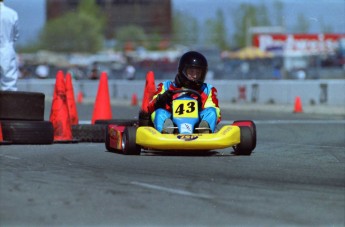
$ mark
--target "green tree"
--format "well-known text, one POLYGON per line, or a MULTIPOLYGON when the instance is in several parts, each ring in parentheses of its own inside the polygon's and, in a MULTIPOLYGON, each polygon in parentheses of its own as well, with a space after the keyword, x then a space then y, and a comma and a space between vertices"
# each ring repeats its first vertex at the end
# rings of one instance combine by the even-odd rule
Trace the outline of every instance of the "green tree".
POLYGON ((307 19, 304 14, 300 13, 299 13, 297 17, 297 20, 295 25, 293 29, 293 32, 298 33, 308 33, 310 28, 310 24, 308 20, 307 19))
POLYGON ((96 1, 94 0, 81 0, 79 3, 77 10, 80 13, 84 13, 90 16, 90 17, 97 18, 103 17, 101 10, 96 3, 96 1))
POLYGON ((324 21, 323 17, 321 16, 319 20, 321 22, 319 23, 321 32, 326 33, 333 33, 334 31, 333 32, 333 28, 330 24, 326 24, 324 21))
POLYGON ((62 17, 48 21, 41 35, 41 47, 44 49, 59 52, 97 52, 102 48, 103 38, 100 27, 97 22, 97 21, 90 17, 85 14, 68 13, 62 17))
POLYGON ((283 14, 284 9, 284 5, 280 0, 276 0, 276 2, 275 0, 273 4, 275 15, 275 25, 284 27, 285 25, 283 14))
POLYGON ((47 22, 40 35, 40 44, 41 48, 52 51, 61 52, 97 52, 102 48, 104 39, 103 35, 104 23, 104 19, 101 15, 98 7, 93 0, 82 0, 76 12, 69 12, 58 18, 50 20, 47 22))
POLYGON ((208 19, 206 22, 206 31, 207 31, 205 35, 206 37, 206 44, 208 45, 212 45, 216 46, 222 50, 228 49, 229 46, 227 42, 227 32, 225 24, 225 20, 224 15, 222 10, 218 9, 216 13, 216 19, 214 20, 208 19))
POLYGON ((144 29, 136 25, 131 25, 127 26, 121 27, 116 31, 115 35, 117 42, 116 48, 122 51, 125 46, 125 45, 130 43, 135 46, 132 47, 141 46, 146 46, 147 39, 147 35, 145 33, 144 29))
POLYGON ((256 20, 259 26, 271 26, 271 23, 269 17, 269 13, 266 6, 264 4, 260 4, 257 8, 256 16, 256 20))
POLYGON ((237 48, 238 47, 243 47, 250 44, 251 39, 250 28, 260 26, 269 26, 270 24, 268 13, 266 6, 262 4, 258 8, 256 5, 245 3, 243 3, 232 13, 233 17, 235 32, 233 36, 233 40, 237 48))
POLYGON ((85 14, 97 20, 98 26, 100 26, 103 31, 105 28, 106 22, 106 18, 102 12, 99 6, 97 5, 95 0, 81 0, 78 6, 77 11, 78 13, 85 14))
POLYGON ((157 50, 159 49, 159 45, 160 43, 163 39, 162 34, 161 36, 158 32, 154 32, 148 37, 147 42, 147 46, 146 44, 147 49, 152 50, 157 50))
POLYGON ((189 46, 194 44, 198 42, 199 40, 199 34, 198 23, 196 19, 179 11, 175 11, 173 17, 173 25, 172 42, 176 44, 180 44, 189 46))
POLYGON ((16 47, 18 50, 18 52, 23 53, 34 53, 40 50, 41 48, 41 44, 40 46, 39 42, 34 42, 29 44, 23 45, 19 45, 19 43, 16 47))

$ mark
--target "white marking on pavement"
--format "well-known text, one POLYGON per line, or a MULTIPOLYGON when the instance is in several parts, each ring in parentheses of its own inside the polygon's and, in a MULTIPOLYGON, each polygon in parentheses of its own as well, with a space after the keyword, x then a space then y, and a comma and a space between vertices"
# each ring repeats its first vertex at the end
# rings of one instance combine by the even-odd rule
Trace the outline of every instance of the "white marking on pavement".
POLYGON ((4 155, 0 155, 0 157, 4 157, 5 158, 17 160, 21 158, 19 158, 14 156, 4 155))
MULTIPOLYGON (((345 124, 345 120, 254 120, 252 121, 256 124, 345 124)), ((231 124, 234 122, 230 120, 223 120, 219 123, 222 124, 231 124)))
MULTIPOLYGON (((255 124, 345 124, 345 120, 253 120, 255 124)), ((234 120, 223 120, 219 123, 222 124, 232 124, 234 120)), ((79 124, 91 124, 91 121, 89 120, 81 120, 80 119, 79 124)))
MULTIPOLYGON (((345 124, 345 120, 251 120, 256 124, 345 124)), ((231 124, 236 120, 223 120, 219 123, 222 124, 231 124)), ((91 121, 87 120, 79 120, 79 124, 91 124, 91 121)))
POLYGON ((91 121, 89 120, 79 120, 79 124, 91 124, 91 121))
POLYGON ((275 142, 268 142, 264 144, 271 144, 275 145, 273 144, 284 146, 297 146, 301 147, 301 146, 305 147, 309 147, 324 148, 336 148, 340 149, 345 148, 345 145, 344 147, 340 146, 323 145, 304 144, 294 143, 275 142))
POLYGON ((152 189, 158 190, 161 191, 169 192, 169 193, 181 195, 194 197, 210 199, 214 197, 208 195, 195 193, 183 190, 178 189, 168 188, 156 185, 144 183, 133 181, 135 182, 131 182, 131 184, 147 188, 152 189))

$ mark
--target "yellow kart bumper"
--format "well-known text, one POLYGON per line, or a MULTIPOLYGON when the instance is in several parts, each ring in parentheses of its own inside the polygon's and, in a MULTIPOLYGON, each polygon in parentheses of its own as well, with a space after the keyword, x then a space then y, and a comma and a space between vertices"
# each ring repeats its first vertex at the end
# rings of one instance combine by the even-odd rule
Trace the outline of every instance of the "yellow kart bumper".
POLYGON ((138 128, 136 132, 136 144, 146 148, 152 149, 171 150, 206 150, 221 149, 233 146, 240 143, 240 127, 233 125, 224 125, 218 132, 210 134, 197 134, 197 133, 188 135, 178 134, 163 134, 157 131, 155 128, 143 126, 138 128))

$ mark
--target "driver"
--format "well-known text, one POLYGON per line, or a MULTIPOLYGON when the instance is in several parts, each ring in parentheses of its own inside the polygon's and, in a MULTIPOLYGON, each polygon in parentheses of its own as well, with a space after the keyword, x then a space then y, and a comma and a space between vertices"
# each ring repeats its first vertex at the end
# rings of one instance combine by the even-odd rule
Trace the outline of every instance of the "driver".
MULTIPOLYGON (((182 94, 173 94, 173 90, 188 89, 192 89, 198 92, 202 99, 201 101, 202 105, 201 107, 199 128, 203 128, 203 130, 199 130, 199 132, 204 133, 214 132, 217 124, 220 122, 221 118, 220 108, 219 108, 216 88, 209 84, 204 82, 206 76, 208 65, 206 58, 201 53, 194 51, 190 51, 184 54, 183 54, 179 61, 177 74, 174 81, 167 80, 159 84, 157 90, 149 104, 148 108, 153 124, 158 131, 164 133, 173 133, 174 129, 172 127, 174 126, 171 117, 172 117, 171 110, 172 99, 177 97, 182 94)), ((197 99, 196 94, 191 94, 191 97, 197 99)))

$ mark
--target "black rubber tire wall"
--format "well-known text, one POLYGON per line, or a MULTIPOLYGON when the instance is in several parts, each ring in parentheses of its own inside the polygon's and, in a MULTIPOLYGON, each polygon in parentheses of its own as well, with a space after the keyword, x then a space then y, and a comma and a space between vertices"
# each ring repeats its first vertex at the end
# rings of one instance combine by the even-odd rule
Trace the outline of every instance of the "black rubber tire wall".
POLYGON ((138 120, 130 119, 110 119, 108 120, 95 120, 95 124, 107 124, 105 125, 113 124, 125 126, 133 126, 138 124, 138 120))
POLYGON ((106 131, 109 124, 115 124, 127 126, 132 126, 137 124, 137 120, 127 119, 111 119, 109 120, 97 120, 96 119, 95 124, 83 124, 73 125, 72 128, 72 132, 73 138, 80 141, 81 142, 106 142, 106 131))
POLYGON ((54 132, 52 123, 49 121, 21 121, 1 120, 0 122, 2 127, 3 139, 13 144, 52 144, 54 139, 54 132))
POLYGON ((43 121, 44 117, 45 95, 43 93, 33 92, 8 91, 7 91, 0 91, 0 119, 5 120, 22 120, 43 121))
POLYGON ((105 134, 107 126, 106 124, 80 124, 76 125, 72 125, 72 132, 73 138, 80 141, 81 142, 105 142, 105 134))

